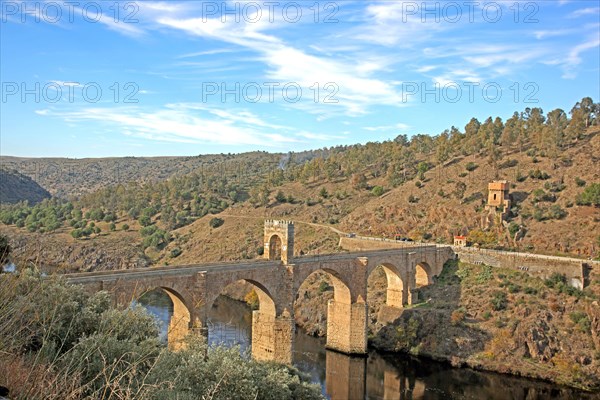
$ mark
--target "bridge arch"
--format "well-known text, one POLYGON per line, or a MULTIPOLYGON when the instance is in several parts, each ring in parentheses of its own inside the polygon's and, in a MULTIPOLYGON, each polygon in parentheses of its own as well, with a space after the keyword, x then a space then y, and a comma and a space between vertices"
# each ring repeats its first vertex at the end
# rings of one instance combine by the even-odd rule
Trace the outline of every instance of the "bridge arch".
POLYGON ((390 262, 383 262, 371 271, 369 278, 380 268, 385 273, 386 284, 385 305, 390 307, 401 308, 406 304, 406 283, 402 276, 398 267, 390 262))
POLYGON ((415 271, 415 283, 417 288, 424 286, 430 285, 434 282, 434 278, 433 271, 431 267, 426 261, 421 261, 416 264, 415 271))
POLYGON ((149 287, 141 289, 139 294, 135 296, 135 301, 138 302, 145 295, 156 290, 167 295, 171 302, 173 307, 173 313, 170 318, 167 330, 167 340, 169 348, 173 350, 177 350, 183 348, 185 344, 185 337, 191 332, 193 317, 191 304, 185 299, 183 295, 176 290, 170 287, 163 286, 149 287))
POLYGON ((259 303, 259 307, 258 310, 262 313, 270 315, 274 317, 277 315, 277 309, 275 301, 268 288, 256 280, 243 278, 232 282, 230 282, 223 286, 219 292, 212 296, 207 304, 209 309, 213 307, 217 298, 231 285, 240 282, 244 282, 250 285, 257 295, 259 303))

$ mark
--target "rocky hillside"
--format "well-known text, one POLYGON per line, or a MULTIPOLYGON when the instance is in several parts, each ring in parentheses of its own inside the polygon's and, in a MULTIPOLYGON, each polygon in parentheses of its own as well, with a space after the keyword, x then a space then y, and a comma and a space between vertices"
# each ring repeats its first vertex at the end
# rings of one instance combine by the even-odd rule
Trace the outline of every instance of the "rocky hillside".
POLYGON ((421 289, 421 303, 406 309, 394 323, 374 332, 371 338, 372 345, 382 350, 408 352, 448 361, 457 366, 464 366, 550 380, 555 382, 587 389, 600 389, 600 307, 598 303, 600 296, 600 275, 595 274, 589 287, 582 292, 569 288, 557 277, 553 280, 543 281, 515 271, 488 267, 449 263, 436 284, 421 289))
POLYGON ((16 203, 22 201, 26 201, 30 204, 35 204, 46 198, 50 198, 51 197, 50 193, 31 178, 16 171, 11 171, 1 168, 0 169, 0 203, 16 203))

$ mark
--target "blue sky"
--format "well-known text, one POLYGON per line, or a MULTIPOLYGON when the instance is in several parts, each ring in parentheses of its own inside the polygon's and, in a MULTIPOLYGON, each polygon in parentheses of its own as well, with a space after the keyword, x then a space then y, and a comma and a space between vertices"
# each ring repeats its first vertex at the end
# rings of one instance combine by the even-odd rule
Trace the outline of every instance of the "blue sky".
POLYGON ((277 152, 392 139, 399 134, 438 134, 453 125, 462 128, 473 115, 482 121, 489 116, 507 118, 526 107, 541 107, 546 112, 558 107, 568 110, 584 96, 600 99, 600 2, 595 0, 434 2, 390 1, 311 1, 305 2, 269 1, 165 1, 77 2, 47 1, 15 2, 2 0, 0 29, 2 98, 0 151, 1 155, 84 157, 182 155, 261 150, 277 152))

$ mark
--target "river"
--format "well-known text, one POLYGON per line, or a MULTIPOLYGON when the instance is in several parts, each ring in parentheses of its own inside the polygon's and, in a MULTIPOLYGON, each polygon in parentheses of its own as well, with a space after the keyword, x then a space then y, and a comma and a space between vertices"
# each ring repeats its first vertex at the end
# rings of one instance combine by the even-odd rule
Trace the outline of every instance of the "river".
MULTIPOLYGON (((309 336, 297 328, 295 336, 294 365, 300 370, 308 374, 313 382, 320 385, 325 396, 333 400, 350 399, 409 399, 413 400, 446 399, 502 400, 593 399, 599 397, 548 383, 500 374, 455 368, 446 364, 397 354, 381 354, 372 350, 367 357, 351 357, 325 349, 325 339, 309 336)), ((209 344, 239 345, 242 351, 250 350, 252 312, 246 304, 220 295, 210 312, 209 344)), ((173 306, 168 296, 156 291, 145 295, 138 301, 158 318, 161 327, 161 338, 166 341, 166 333, 173 306)))

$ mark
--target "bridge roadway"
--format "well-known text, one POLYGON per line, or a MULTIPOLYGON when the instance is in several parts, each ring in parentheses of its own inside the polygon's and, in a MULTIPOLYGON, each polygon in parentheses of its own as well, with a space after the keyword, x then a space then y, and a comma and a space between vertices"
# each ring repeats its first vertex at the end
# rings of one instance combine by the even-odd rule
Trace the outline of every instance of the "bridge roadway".
MULTIPOLYGON (((252 261, 228 261, 212 263, 152 267, 121 270, 99 271, 67 274, 63 275, 70 284, 85 284, 101 280, 124 279, 130 280, 143 278, 183 276, 206 272, 235 272, 247 269, 258 270, 273 268, 281 265, 281 261, 250 260, 252 261)), ((436 248, 436 245, 420 245, 416 246, 409 246, 397 249, 389 249, 325 254, 321 255, 310 255, 298 256, 292 259, 291 265, 297 265, 305 263, 313 263, 352 260, 362 257, 403 254, 436 248)))

